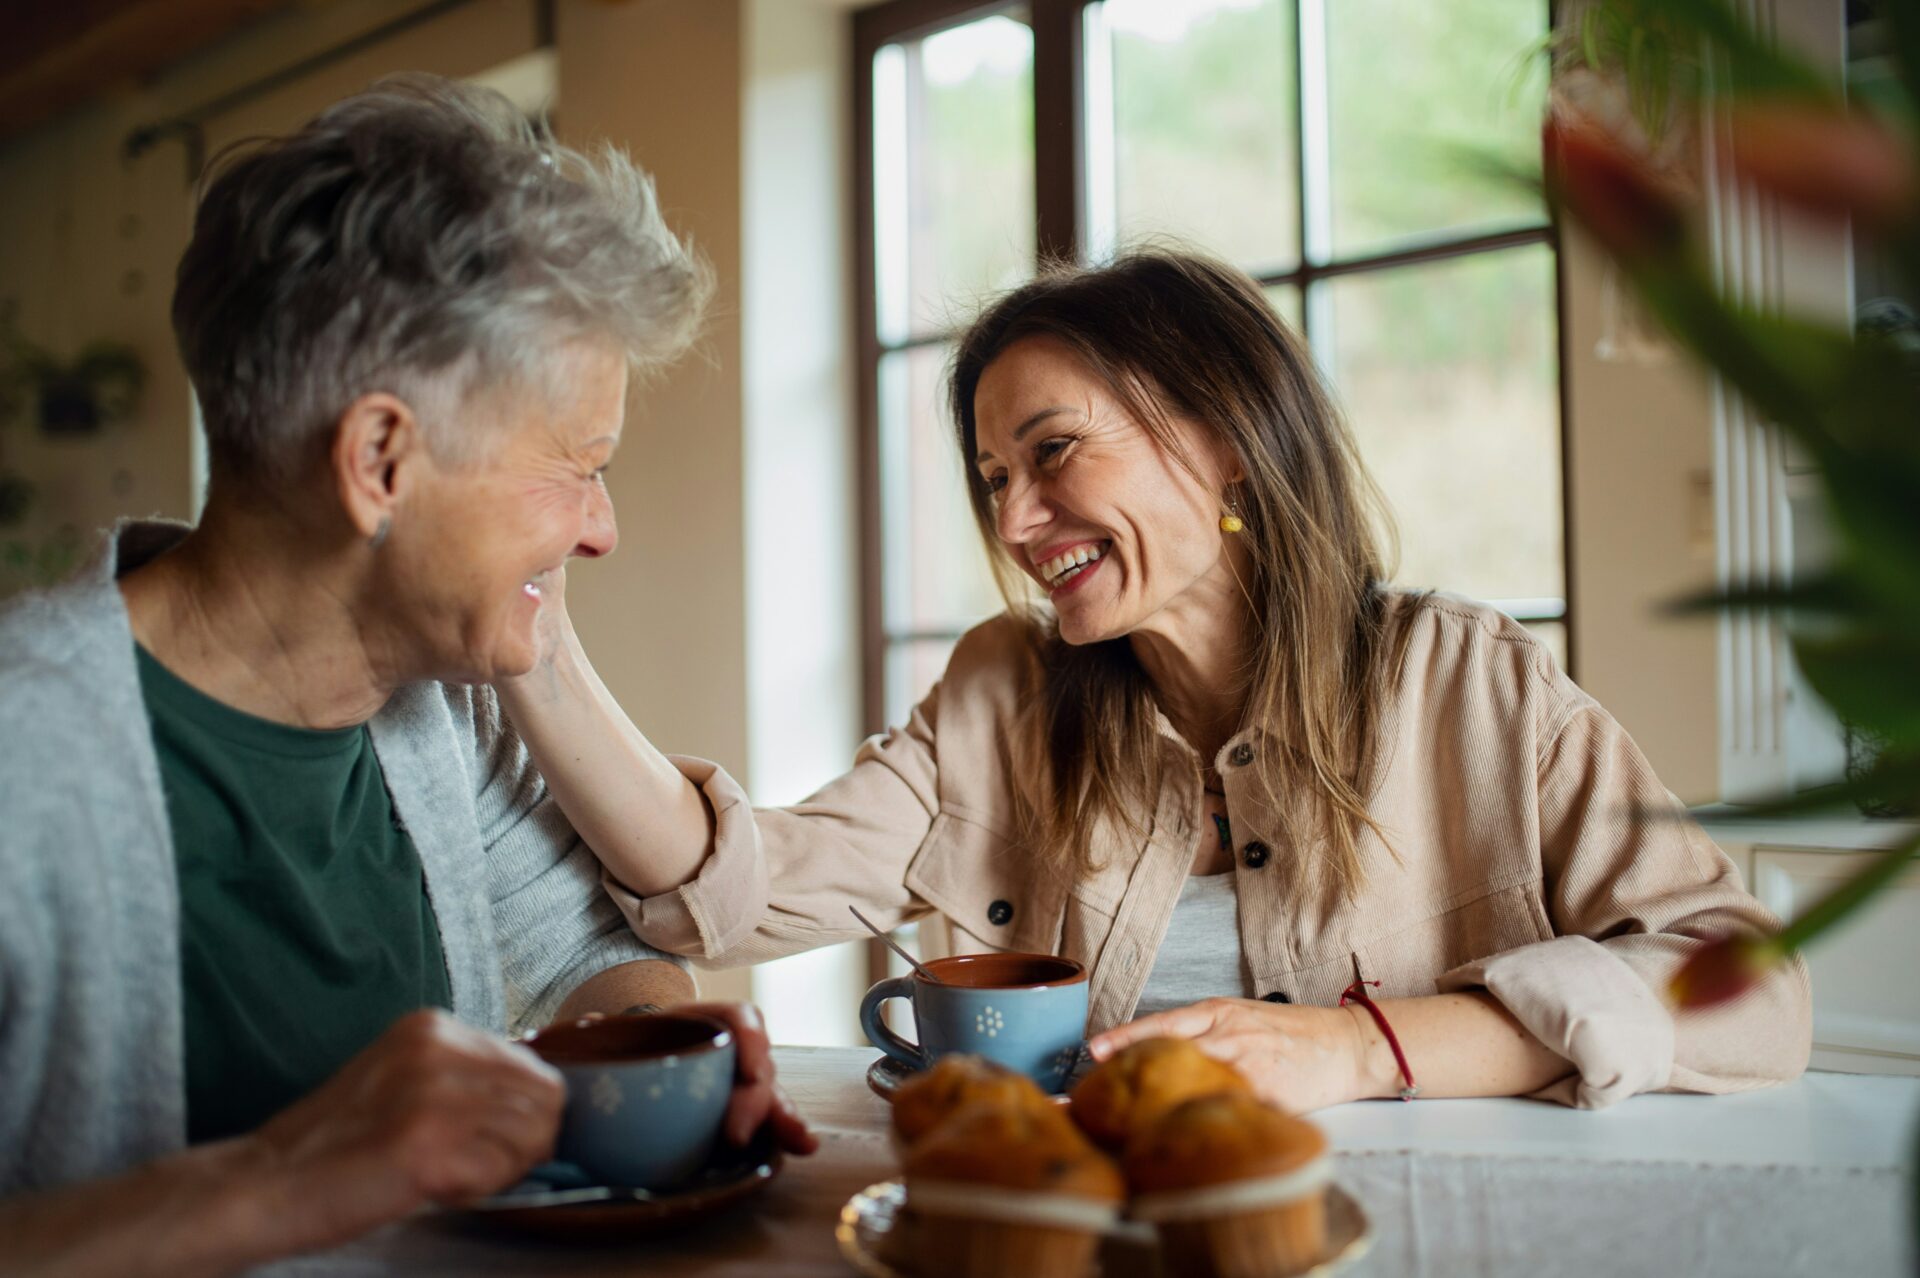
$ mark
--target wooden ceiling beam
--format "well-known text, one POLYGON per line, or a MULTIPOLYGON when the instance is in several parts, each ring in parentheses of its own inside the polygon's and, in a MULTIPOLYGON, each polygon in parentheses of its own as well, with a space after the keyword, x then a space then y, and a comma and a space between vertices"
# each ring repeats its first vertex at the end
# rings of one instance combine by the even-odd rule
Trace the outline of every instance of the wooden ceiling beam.
POLYGON ((43 0, 0 0, 0 111, 0 141, 16 135, 59 114, 154 73, 256 19, 287 4, 289 0, 78 0, 52 5, 43 0))

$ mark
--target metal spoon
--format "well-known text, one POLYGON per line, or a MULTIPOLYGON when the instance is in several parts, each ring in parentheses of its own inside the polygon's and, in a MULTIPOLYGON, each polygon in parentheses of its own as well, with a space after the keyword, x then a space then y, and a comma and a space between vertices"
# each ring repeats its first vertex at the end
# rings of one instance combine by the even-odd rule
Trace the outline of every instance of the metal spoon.
POLYGON ((911 967, 917 975, 928 982, 938 984, 943 982, 924 966, 910 955, 887 934, 865 917, 857 908, 849 905, 850 911, 874 936, 878 938, 911 967))

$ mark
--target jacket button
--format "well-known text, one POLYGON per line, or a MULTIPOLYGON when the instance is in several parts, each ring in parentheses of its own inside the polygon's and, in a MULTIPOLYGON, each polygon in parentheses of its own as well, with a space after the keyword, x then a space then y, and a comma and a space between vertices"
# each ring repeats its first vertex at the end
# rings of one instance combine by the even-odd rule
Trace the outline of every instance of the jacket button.
POLYGON ((1282 1004, 1290 1003, 1290 998, 1283 992, 1276 990, 1269 993, 1263 996, 1264 1001, 1282 1004))
POLYGON ((1244 742, 1235 746, 1230 756, 1230 762, 1237 767, 1245 767, 1252 763, 1254 758, 1254 750, 1251 744, 1244 742))
POLYGON ((1243 859, 1246 866, 1252 869, 1262 868, 1268 861, 1270 854, 1268 847, 1263 843, 1255 841, 1247 844, 1243 851, 1243 859))
POLYGON ((988 921, 995 926, 1003 926, 1010 922, 1014 913, 1013 905, 1005 899, 998 899, 991 903, 987 912, 988 921))

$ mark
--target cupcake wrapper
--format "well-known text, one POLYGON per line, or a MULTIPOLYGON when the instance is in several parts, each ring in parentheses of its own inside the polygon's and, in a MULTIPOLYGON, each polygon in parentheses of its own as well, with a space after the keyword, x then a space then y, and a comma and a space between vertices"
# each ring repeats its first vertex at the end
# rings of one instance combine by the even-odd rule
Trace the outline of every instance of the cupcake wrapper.
POLYGON ((1257 1211, 1298 1201, 1322 1190, 1331 1180, 1332 1162, 1324 1155, 1285 1175, 1229 1182, 1187 1190, 1142 1194, 1133 1199, 1129 1213, 1133 1218, 1158 1223, 1211 1219, 1238 1213, 1257 1211))
POLYGON ((1041 1226, 949 1216, 918 1215, 913 1226, 914 1252, 909 1262, 915 1273, 931 1278, 1015 1278, 1019 1276, 1058 1276, 1064 1278, 1084 1274, 1097 1248, 1098 1234, 1041 1226))
POLYGON ((1324 1203, 1318 1200, 1308 1200, 1238 1215, 1203 1221, 1166 1222, 1159 1225, 1164 1267, 1173 1278, 1282 1278, 1306 1273, 1325 1258, 1327 1247, 1324 1203))
POLYGON ((961 1182, 908 1179, 906 1200, 910 1209, 927 1216, 969 1218, 1096 1234, 1108 1229, 1119 1216, 1118 1204, 1067 1195, 1016 1191, 961 1182))

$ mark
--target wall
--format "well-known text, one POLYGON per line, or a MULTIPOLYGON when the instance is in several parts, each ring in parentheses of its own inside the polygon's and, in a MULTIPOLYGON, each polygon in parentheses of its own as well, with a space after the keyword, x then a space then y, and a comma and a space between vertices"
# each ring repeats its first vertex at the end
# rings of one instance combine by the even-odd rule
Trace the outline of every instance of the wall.
POLYGON ((740 351, 741 335, 741 178, 736 156, 741 126, 740 6, 692 0, 613 4, 598 0, 569 0, 558 8, 558 50, 563 91, 557 131, 578 148, 609 141, 628 150, 655 178, 668 221, 708 258, 719 283, 702 342, 693 356, 638 391, 608 483, 621 523, 621 552, 570 573, 569 604, 611 690, 644 730, 666 750, 709 758, 744 772, 747 739, 740 351))
POLYGON ((1665 617, 1664 604, 1712 584, 1715 566, 1712 496, 1711 401, 1705 377, 1669 348, 1664 362, 1603 359, 1595 350, 1609 330, 1605 309, 1605 267, 1592 242, 1576 231, 1565 235, 1562 243, 1568 426, 1567 472, 1572 556, 1571 596, 1573 657, 1579 683, 1628 729, 1668 788, 1690 803, 1715 799, 1719 793, 1716 703, 1716 634, 1712 621, 1665 617))
POLYGON ((0 529, 0 541, 39 546, 57 537, 71 543, 121 512, 154 512, 183 517, 191 512, 189 400, 185 380, 175 360, 166 311, 172 268, 187 234, 189 207, 177 154, 123 167, 115 157, 123 134, 144 112, 134 103, 120 101, 39 129, 0 152, 0 321, 10 315, 23 336, 66 360, 89 341, 105 339, 132 344, 149 368, 147 388, 135 420, 83 439, 45 439, 25 420, 0 428, 0 459, 38 485, 37 500, 22 528, 0 529))
MULTIPOLYGON (((861 736, 855 431, 851 299, 849 47, 844 14, 805 0, 747 0, 742 175, 748 682, 750 733, 747 760, 757 802, 792 804, 845 769, 861 736)), ((858 1044, 852 1006, 867 979, 864 945, 839 945, 763 966, 754 972, 754 989, 781 1041, 858 1044)))

